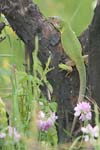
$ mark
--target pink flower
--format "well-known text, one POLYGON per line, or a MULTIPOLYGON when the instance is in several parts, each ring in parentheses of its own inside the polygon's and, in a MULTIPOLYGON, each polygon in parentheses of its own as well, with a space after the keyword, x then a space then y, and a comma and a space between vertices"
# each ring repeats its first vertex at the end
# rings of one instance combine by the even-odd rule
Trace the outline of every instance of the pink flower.
POLYGON ((20 139, 21 136, 20 135, 16 130, 14 133, 14 141, 17 143, 20 139))
POLYGON ((50 118, 53 122, 57 121, 55 120, 58 119, 58 115, 57 117, 54 112, 52 113, 51 114, 50 118))
POLYGON ((0 139, 2 139, 6 137, 6 133, 2 133, 4 132, 0 133, 0 139))
POLYGON ((80 116, 79 119, 83 121, 87 120, 85 121, 90 120, 91 120, 92 115, 91 110, 91 105, 87 102, 80 102, 80 104, 79 102, 75 108, 74 107, 75 112, 74 115, 78 117, 79 116, 80 116))
POLYGON ((16 128, 9 126, 8 127, 8 133, 9 137, 13 137, 14 135, 14 141, 17 142, 18 142, 21 136, 20 135, 17 131, 16 128))
POLYGON ((39 118, 38 123, 38 128, 43 131, 47 131, 49 128, 53 127, 57 118, 57 116, 55 116, 55 113, 51 113, 50 117, 46 119, 46 116, 45 118, 43 117, 39 118))
POLYGON ((99 127, 97 125, 94 127, 92 127, 89 123, 86 127, 82 127, 81 130, 85 135, 84 137, 86 142, 87 141, 88 141, 92 139, 98 138, 99 134, 99 127))

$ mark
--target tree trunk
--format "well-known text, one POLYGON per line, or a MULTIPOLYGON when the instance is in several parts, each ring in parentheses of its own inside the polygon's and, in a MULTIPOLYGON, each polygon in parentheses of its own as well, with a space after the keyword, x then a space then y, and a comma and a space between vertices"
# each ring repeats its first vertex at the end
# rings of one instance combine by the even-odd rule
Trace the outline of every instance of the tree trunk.
POLYGON ((91 93, 91 97, 96 101, 100 108, 100 65, 99 67, 100 63, 100 5, 99 5, 95 8, 94 15, 92 22, 90 26, 89 35, 89 79, 91 90, 90 88, 91 93))

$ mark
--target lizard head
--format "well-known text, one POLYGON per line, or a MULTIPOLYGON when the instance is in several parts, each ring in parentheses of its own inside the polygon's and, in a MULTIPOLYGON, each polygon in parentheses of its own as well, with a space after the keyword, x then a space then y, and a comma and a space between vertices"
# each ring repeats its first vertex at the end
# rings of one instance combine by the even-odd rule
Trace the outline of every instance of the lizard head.
POLYGON ((59 17, 57 16, 53 16, 48 18, 49 22, 53 24, 55 28, 59 30, 61 32, 63 32, 65 22, 59 17))

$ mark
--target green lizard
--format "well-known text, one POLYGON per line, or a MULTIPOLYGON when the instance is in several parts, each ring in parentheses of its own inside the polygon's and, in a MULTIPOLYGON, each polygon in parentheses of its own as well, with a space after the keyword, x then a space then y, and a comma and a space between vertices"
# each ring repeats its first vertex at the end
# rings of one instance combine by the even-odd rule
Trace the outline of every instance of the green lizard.
MULTIPOLYGON (((52 24, 61 32, 61 41, 65 52, 75 64, 79 74, 80 84, 79 95, 78 99, 78 103, 84 100, 84 97, 86 89, 86 70, 83 57, 82 56, 82 50, 81 45, 75 34, 72 30, 70 26, 67 22, 62 21, 62 20, 58 18, 60 17, 50 17, 49 21, 53 23, 52 24)), ((73 133, 77 119, 77 117, 74 117, 74 118, 71 130, 71 134, 73 133)))

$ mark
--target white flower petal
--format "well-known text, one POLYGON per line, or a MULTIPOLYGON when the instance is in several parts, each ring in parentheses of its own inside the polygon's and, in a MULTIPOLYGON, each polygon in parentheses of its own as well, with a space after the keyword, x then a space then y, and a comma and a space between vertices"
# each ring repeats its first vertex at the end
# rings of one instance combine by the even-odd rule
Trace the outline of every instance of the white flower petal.
POLYGON ((81 129, 82 132, 87 134, 88 133, 89 133, 87 128, 83 127, 81 129))
POLYGON ((89 140, 89 136, 88 135, 84 136, 85 143, 86 142, 90 141, 89 140))

